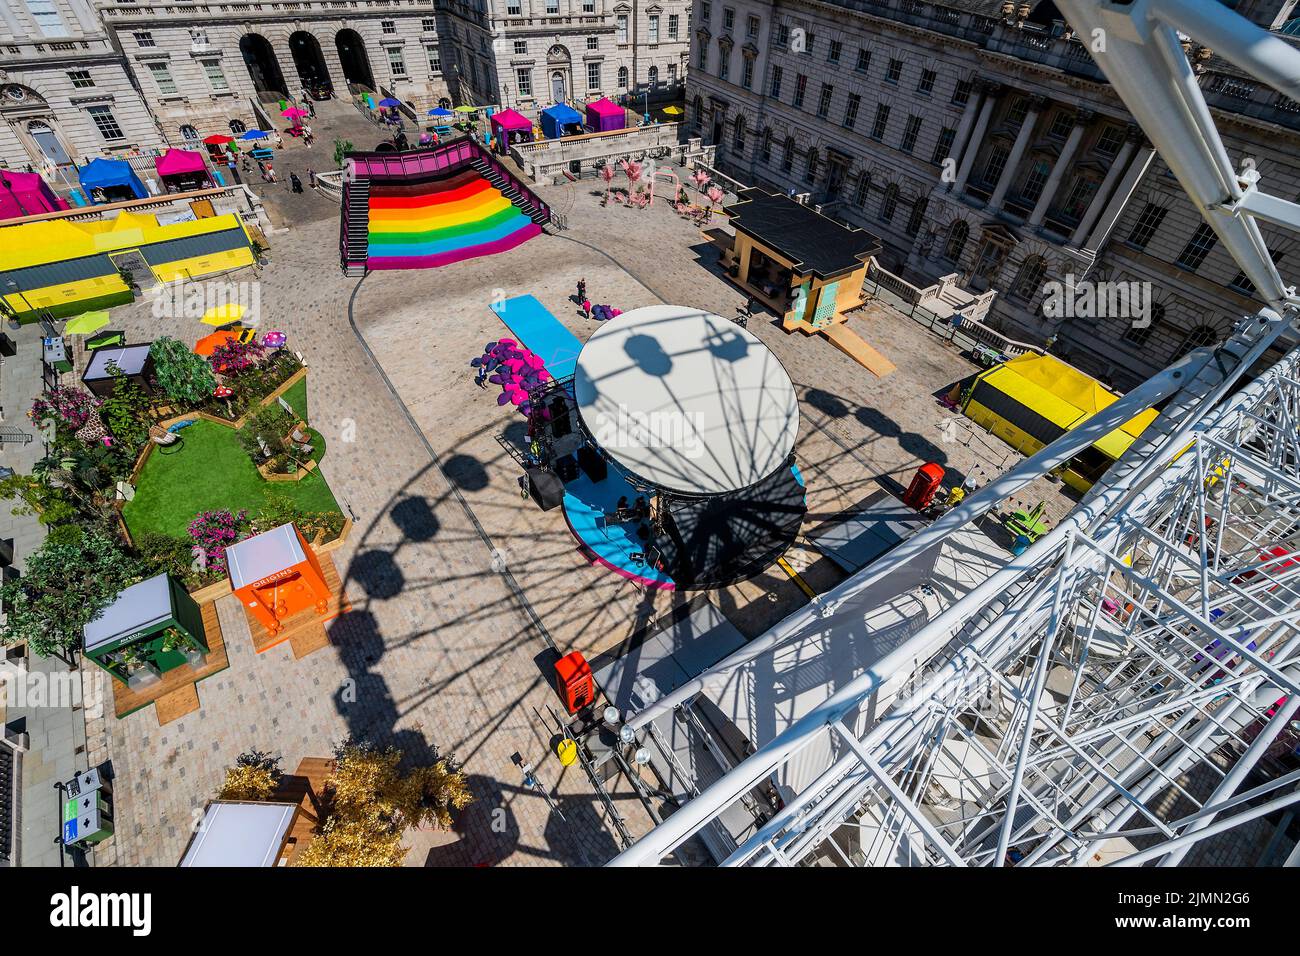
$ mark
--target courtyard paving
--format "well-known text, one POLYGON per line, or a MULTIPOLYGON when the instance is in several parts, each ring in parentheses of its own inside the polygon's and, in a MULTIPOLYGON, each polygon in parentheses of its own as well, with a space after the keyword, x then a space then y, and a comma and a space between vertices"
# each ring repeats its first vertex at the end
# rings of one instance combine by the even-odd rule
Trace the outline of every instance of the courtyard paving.
MULTIPOLYGON (((416 760, 451 753, 464 763, 478 801, 460 816, 453 841, 417 840, 427 864, 599 864, 619 849, 601 819, 601 804, 580 770, 562 770, 551 752, 547 706, 559 706, 546 676, 555 650, 592 653, 614 647, 683 596, 639 590, 625 580, 582 563, 557 511, 545 514, 519 500, 515 467, 495 437, 523 420, 473 384, 467 360, 505 330, 487 305, 498 295, 534 294, 582 340, 595 329, 568 299, 576 279, 585 276, 593 299, 626 309, 668 300, 732 316, 744 298, 719 272, 715 245, 663 203, 650 210, 602 209, 590 182, 544 190, 544 197, 569 218, 567 233, 536 238, 510 253, 430 271, 372 274, 360 282, 340 275, 337 262, 337 208, 321 197, 253 184, 288 231, 275 235, 266 265, 227 278, 261 281, 262 328, 282 328, 307 361, 312 422, 330 446, 321 470, 356 527, 335 557, 354 610, 328 626, 332 646, 296 662, 286 644, 256 656, 239 603, 225 598, 218 607, 232 666, 199 686, 202 710, 160 729, 150 709, 123 719, 88 717, 89 762, 111 761, 116 782, 117 837, 96 853, 95 864, 174 865, 206 803, 239 752, 254 748, 279 753, 290 768, 302 757, 326 755, 346 735, 396 744, 416 760), (514 753, 535 764, 564 816, 522 785, 514 753)), ((797 455, 809 488, 809 528, 883 487, 899 490, 920 463, 939 460, 957 477, 1002 463, 1005 451, 977 436, 944 442, 944 412, 933 396, 975 370, 963 357, 891 309, 873 307, 852 318, 853 327, 899 365, 895 375, 878 380, 821 339, 785 334, 770 316, 749 326, 777 354, 797 386, 802 418, 797 455)), ((712 596, 745 635, 756 635, 807 599, 779 569, 712 596)), ((204 331, 194 320, 153 316, 153 301, 146 298, 112 314, 135 342, 169 334, 190 342, 204 331)), ((815 589, 826 590, 840 574, 801 546, 795 562, 815 589)), ((651 823, 630 792, 613 796, 634 835, 651 823)), ((295 141, 276 164, 281 176, 309 160, 295 141)), ((1054 514, 1069 506, 1052 485, 1054 514)))

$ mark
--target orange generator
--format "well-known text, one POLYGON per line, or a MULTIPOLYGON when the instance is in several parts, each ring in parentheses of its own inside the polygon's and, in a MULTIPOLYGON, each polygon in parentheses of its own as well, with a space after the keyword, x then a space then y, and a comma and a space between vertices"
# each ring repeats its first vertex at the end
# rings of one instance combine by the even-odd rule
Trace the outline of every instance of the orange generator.
POLYGON ((590 666, 580 652, 574 651, 560 658, 555 664, 556 689, 569 714, 574 714, 594 701, 594 680, 590 666))
POLYGON ((284 622, 299 612, 312 608, 320 615, 326 614, 331 595, 316 556, 295 526, 291 522, 227 547, 226 554, 230 581, 235 593, 250 612, 273 635, 279 632, 284 622))
POLYGON ((930 461, 919 468, 903 498, 904 503, 919 511, 928 507, 932 502, 938 490, 945 473, 943 467, 936 463, 930 461))

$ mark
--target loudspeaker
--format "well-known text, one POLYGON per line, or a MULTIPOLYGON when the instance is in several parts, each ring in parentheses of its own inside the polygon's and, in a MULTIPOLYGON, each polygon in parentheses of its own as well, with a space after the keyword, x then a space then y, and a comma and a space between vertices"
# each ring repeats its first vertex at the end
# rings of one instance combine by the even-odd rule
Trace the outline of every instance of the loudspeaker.
POLYGON ((567 483, 576 479, 578 475, 578 470, 577 463, 572 455, 565 455, 555 459, 554 464, 555 473, 563 482, 567 483))
POLYGON ((558 476, 541 468, 529 468, 527 472, 528 484, 530 494, 542 510, 549 510, 561 504, 564 496, 564 485, 558 476))
POLYGON ((588 445, 583 445, 577 452, 578 465, 593 483, 597 483, 607 478, 607 461, 594 449, 588 445))
POLYGON ((548 407, 551 415, 550 429, 553 438, 560 438, 570 433, 572 429, 568 404, 564 396, 558 396, 550 402, 548 407))

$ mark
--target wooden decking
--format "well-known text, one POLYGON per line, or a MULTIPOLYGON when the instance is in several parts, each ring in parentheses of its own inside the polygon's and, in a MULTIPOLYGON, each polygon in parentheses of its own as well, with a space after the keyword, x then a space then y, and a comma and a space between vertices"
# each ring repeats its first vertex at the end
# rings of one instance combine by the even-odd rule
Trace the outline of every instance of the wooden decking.
POLYGON ((286 839, 287 865, 294 865, 302 851, 313 838, 319 825, 321 813, 321 799, 326 782, 333 769, 334 761, 329 758, 317 758, 309 757, 301 760, 294 774, 283 777, 272 799, 277 802, 293 802, 298 804, 298 810, 286 839))
POLYGON ((215 605, 210 603, 201 607, 205 636, 209 649, 205 665, 197 670, 185 664, 166 672, 160 681, 138 690, 132 690, 123 682, 113 678, 115 714, 120 719, 153 703, 157 705, 156 714, 160 727, 198 709, 200 705, 196 683, 227 668, 229 661, 215 605))
POLYGON ((308 608, 288 618, 278 633, 272 636, 263 624, 244 607, 255 651, 261 653, 285 641, 290 641, 296 659, 326 646, 329 642, 323 624, 351 609, 343 590, 340 577, 332 559, 329 555, 316 552, 326 584, 331 596, 325 614, 317 614, 314 608, 308 608))

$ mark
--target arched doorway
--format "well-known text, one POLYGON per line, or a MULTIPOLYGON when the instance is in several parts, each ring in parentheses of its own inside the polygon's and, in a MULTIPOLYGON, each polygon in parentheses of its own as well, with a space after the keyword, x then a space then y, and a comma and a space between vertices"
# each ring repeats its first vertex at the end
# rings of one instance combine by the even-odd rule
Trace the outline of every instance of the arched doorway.
POLYGON ((330 76, 319 41, 315 35, 307 31, 296 31, 289 36, 289 45, 297 73, 303 87, 310 91, 330 84, 330 76))
POLYGON ((255 89, 258 93, 274 93, 287 96, 288 90, 276 56, 268 40, 259 34, 249 33, 241 37, 239 47, 255 89))
POLYGON ((567 48, 561 44, 556 44, 549 48, 547 56, 547 66, 550 79, 550 87, 552 102, 557 103, 565 102, 572 84, 570 72, 571 62, 571 56, 567 48))
POLYGON ((27 132, 39 148, 45 159, 54 166, 59 167, 71 165, 71 159, 56 131, 47 122, 36 120, 29 123, 27 127, 27 132))
POLYGON ((335 38, 336 46, 344 76, 347 82, 375 90, 375 86, 373 76, 364 44, 359 34, 353 29, 338 30, 335 38))

